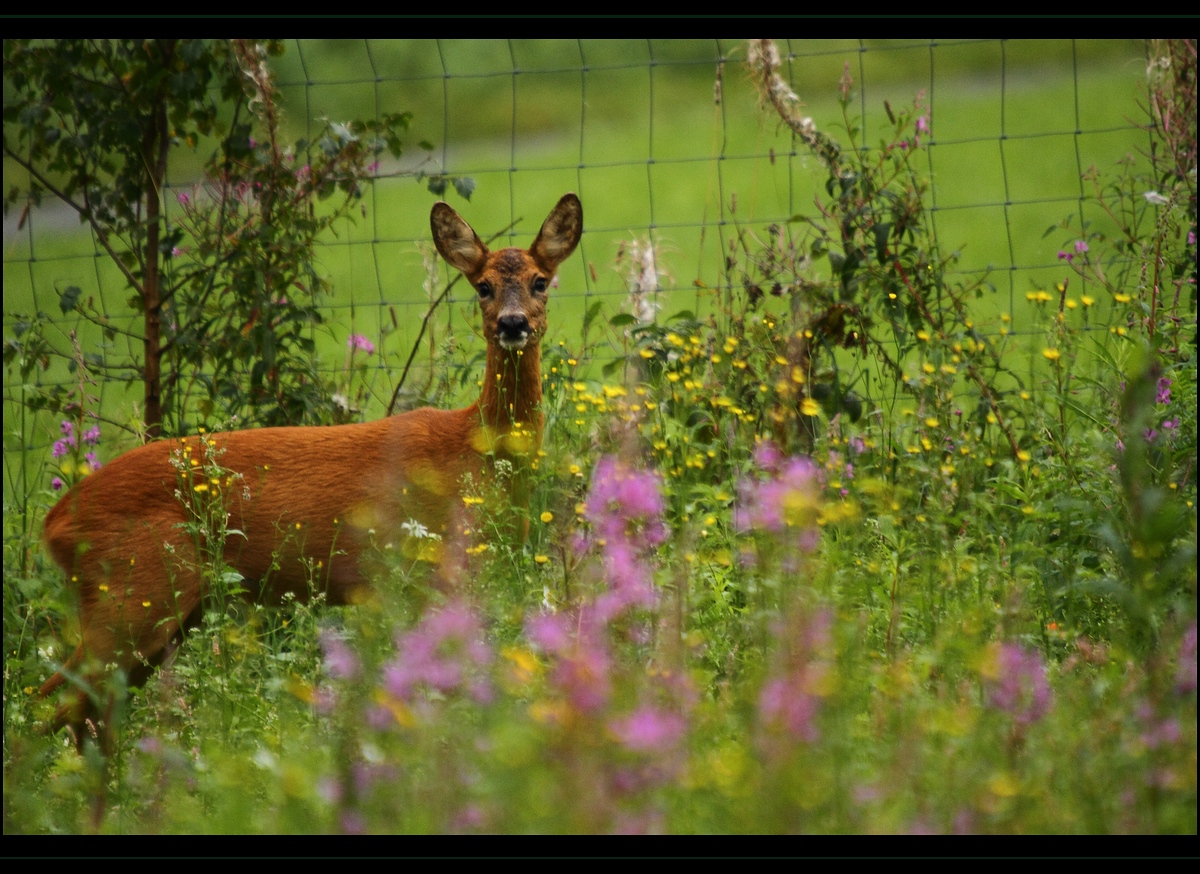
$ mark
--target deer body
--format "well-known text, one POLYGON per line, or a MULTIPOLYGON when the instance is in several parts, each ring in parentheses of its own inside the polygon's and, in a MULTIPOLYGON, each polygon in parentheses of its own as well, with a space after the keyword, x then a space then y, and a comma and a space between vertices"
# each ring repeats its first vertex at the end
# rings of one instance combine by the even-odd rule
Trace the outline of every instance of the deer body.
MULTIPOLYGON (((467 223, 444 203, 435 204, 430 220, 437 249, 478 291, 487 346, 486 372, 480 401, 461 410, 418 409, 375 422, 329 427, 279 427, 160 441, 133 449, 77 483, 47 514, 43 539, 79 594, 82 642, 65 666, 45 683, 39 694, 48 695, 82 669, 90 681, 101 677, 94 666, 116 664, 136 686, 146 679, 184 629, 197 623, 204 594, 202 542, 182 526, 193 518, 186 504, 196 487, 220 492, 220 507, 227 515, 223 561, 242 576, 249 597, 275 604, 289 593, 304 600, 316 586, 332 604, 355 603, 368 585, 372 550, 387 545, 403 547, 415 521, 430 533, 444 532, 458 506, 461 487, 467 475, 479 483, 496 459, 508 459, 519 470, 541 445, 540 339, 545 330, 546 292, 558 266, 576 248, 582 228, 582 209, 575 194, 560 199, 529 250, 510 248, 490 253, 467 223), (207 459, 235 475, 211 484, 201 472, 207 459)), ((53 726, 69 725, 81 745, 86 723, 101 717, 93 698, 81 691, 58 711, 53 726)))

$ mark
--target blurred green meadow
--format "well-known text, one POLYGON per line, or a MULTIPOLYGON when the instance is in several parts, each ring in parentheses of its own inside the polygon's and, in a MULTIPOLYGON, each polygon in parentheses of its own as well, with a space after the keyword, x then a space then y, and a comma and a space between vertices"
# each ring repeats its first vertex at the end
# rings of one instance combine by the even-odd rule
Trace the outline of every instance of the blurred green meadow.
MULTIPOLYGON (((331 371, 341 366, 350 333, 372 337, 380 353, 368 415, 382 413, 430 300, 449 274, 428 277, 430 192, 411 173, 468 175, 477 186, 468 204, 450 188, 446 196, 484 236, 508 230, 494 245, 527 244, 547 210, 565 190, 577 191, 585 204, 586 230, 579 255, 561 269, 549 337, 577 345, 586 308, 598 300, 607 316, 627 308, 630 263, 621 253, 636 240, 653 241, 661 282, 655 298, 662 318, 683 310, 704 313, 713 302, 701 289, 721 286, 723 255, 736 228, 756 230, 801 215, 815 215, 824 172, 764 110, 744 70, 745 48, 739 41, 326 41, 292 42, 277 64, 288 128, 296 138, 310 136, 316 120, 374 116, 379 111, 411 111, 413 118, 402 161, 382 166, 356 220, 326 242, 320 261, 332 286, 327 326, 315 336, 322 360, 331 371), (713 100, 720 60, 720 101, 713 100)), ((1030 314, 1023 294, 1063 278, 1054 254, 1068 233, 1043 234, 1069 215, 1080 225, 1081 171, 1108 168, 1146 144, 1137 97, 1146 62, 1138 41, 981 41, 926 43, 818 40, 791 42, 794 85, 818 128, 838 135, 844 122, 835 98, 845 64, 854 79, 860 145, 876 146, 887 125, 883 101, 900 110, 922 95, 934 127, 927 171, 932 184, 932 222, 943 251, 961 252, 958 270, 987 275, 995 291, 974 303, 981 323, 1008 312, 1020 327, 1030 314)), ((6 313, 56 312, 58 295, 69 285, 96 299, 113 324, 136 327, 124 305, 123 280, 74 218, 51 205, 44 219, 35 212, 20 233, 9 215, 4 268, 6 313)), ((438 315, 427 344, 451 332, 470 347, 475 307, 471 294, 458 291, 438 315)), ((199 167, 181 148, 169 177, 175 193, 191 191, 199 167)), ((62 325, 77 331, 84 351, 105 350, 93 325, 62 325)), ((105 385, 105 406, 114 410, 139 396, 105 385)), ((428 384, 428 355, 418 355, 411 385, 428 384)), ((43 446, 56 425, 46 422, 42 436, 27 433, 24 441, 43 446)), ((52 367, 42 378, 61 381, 65 372, 52 367)), ((11 468, 5 478, 6 495, 15 487, 11 468)))

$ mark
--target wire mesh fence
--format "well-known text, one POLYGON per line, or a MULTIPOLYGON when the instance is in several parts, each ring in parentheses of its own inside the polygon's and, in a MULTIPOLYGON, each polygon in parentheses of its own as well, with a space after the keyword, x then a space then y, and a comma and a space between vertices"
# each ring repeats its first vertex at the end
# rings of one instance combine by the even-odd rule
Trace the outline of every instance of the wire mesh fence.
MULTIPOLYGON (((806 147, 765 110, 744 68, 745 42, 719 39, 599 41, 290 40, 276 70, 294 135, 310 137, 321 118, 377 117, 384 112, 412 111, 409 146, 401 160, 381 165, 356 222, 322 244, 320 258, 334 287, 318 349, 331 374, 344 372, 346 341, 353 334, 371 337, 379 354, 372 358, 367 417, 381 415, 445 274, 430 251, 428 215, 434 199, 422 178, 443 173, 475 180, 470 204, 444 193, 482 235, 501 232, 497 244, 527 245, 546 211, 564 191, 576 191, 585 206, 585 233, 578 253, 560 270, 548 339, 577 345, 583 316, 597 301, 606 315, 630 310, 632 287, 651 275, 653 288, 638 287, 658 319, 683 310, 703 312, 722 283, 725 258, 738 229, 767 228, 813 212, 827 175, 806 147)), ((919 105, 931 121, 919 163, 930 178, 929 215, 939 247, 961 253, 955 269, 965 275, 987 275, 993 291, 976 302, 980 323, 1004 321, 1012 337, 1025 338, 1032 359, 1040 345, 1025 294, 1064 279, 1063 241, 1096 217, 1088 211, 1097 194, 1085 177, 1093 166, 1103 174, 1146 147, 1148 117, 1139 100, 1145 77, 1145 49, 1140 41, 1004 40, 796 40, 779 42, 790 83, 818 128, 869 149, 885 135, 890 107, 919 105), (849 117, 835 98, 848 75, 855 96, 849 117)), ((139 319, 127 305, 128 290, 102 248, 72 214, 51 206, 20 216, 5 216, 5 322, 24 312, 58 313, 58 295, 76 286, 120 332, 113 341, 69 318, 55 323, 60 347, 69 348, 69 333, 98 358, 138 358, 139 319)), ((19 386, 5 373, 5 494, 22 494, 33 480, 28 450, 48 450, 57 423, 30 421, 19 386)), ((431 318, 413 384, 428 376, 452 335, 466 359, 482 342, 473 334, 474 299, 465 285, 431 318)), ((128 373, 98 385, 102 408, 129 406, 136 396, 128 373)), ((170 220, 177 196, 197 184, 196 168, 173 164, 164 198, 170 220)), ((40 378, 71 383, 72 374, 51 368, 40 378)), ((1084 330, 1108 331, 1100 309, 1084 330)))

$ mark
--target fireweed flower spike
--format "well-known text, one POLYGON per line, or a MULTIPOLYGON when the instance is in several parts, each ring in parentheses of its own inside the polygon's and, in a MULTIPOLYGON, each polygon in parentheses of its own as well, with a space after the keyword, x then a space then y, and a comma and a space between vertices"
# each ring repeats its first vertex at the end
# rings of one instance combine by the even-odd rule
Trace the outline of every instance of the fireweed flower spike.
POLYGON ((440 610, 427 614, 415 628, 397 636, 397 656, 383 667, 383 688, 396 700, 406 702, 414 701, 418 690, 424 688, 446 694, 460 689, 482 704, 492 699, 492 690, 486 672, 492 661, 492 649, 484 642, 481 622, 473 610, 465 603, 455 602, 440 610))
POLYGON ((759 716, 763 727, 773 732, 782 732, 798 742, 813 743, 820 739, 817 722, 823 699, 829 688, 828 680, 832 667, 825 657, 831 646, 832 611, 821 610, 810 616, 796 614, 786 625, 781 621, 774 633, 781 646, 776 665, 764 683, 759 698, 759 716))
POLYGON ((764 480, 746 477, 738 485, 739 503, 734 515, 735 526, 743 532, 763 531, 795 539, 795 543, 802 552, 812 552, 816 548, 819 536, 818 525, 820 484, 816 465, 809 458, 797 457, 782 460, 773 444, 763 443, 756 452, 756 463, 771 476, 764 480))
POLYGON ((1049 710, 1051 702, 1051 692, 1047 679, 1045 666, 1039 653, 1011 643, 1002 643, 995 647, 986 659, 983 671, 989 702, 991 706, 1009 713, 1018 725, 1029 725, 1041 719, 1049 710))
POLYGON ((665 507, 658 473, 631 469, 615 458, 605 457, 597 464, 590 493, 586 502, 586 517, 595 531, 601 554, 608 590, 598 598, 595 606, 600 621, 605 622, 633 607, 652 607, 656 599, 651 568, 642 556, 666 540, 668 530, 661 519, 665 507))
POLYGON ((648 753, 665 753, 671 751, 683 737, 687 728, 687 721, 682 714, 651 705, 644 705, 626 716, 611 720, 610 729, 623 745, 630 751, 648 753))
POLYGON ((342 637, 332 630, 327 629, 320 632, 319 639, 324 655, 324 661, 327 672, 330 678, 352 680, 358 677, 361 670, 361 665, 357 656, 342 637))
POLYGON ((1156 403, 1165 405, 1170 403, 1171 399, 1171 394, 1170 387, 1173 381, 1168 377, 1164 376, 1159 378, 1156 388, 1156 403))
MULTIPOLYGON (((592 527, 593 537, 579 539, 578 549, 599 553, 606 588, 591 605, 584 605, 578 614, 542 614, 528 619, 525 632, 531 643, 554 659, 550 683, 577 712, 595 713, 606 707, 612 694, 612 659, 608 644, 608 623, 632 608, 652 608, 656 601, 652 566, 644 556, 666 540, 667 530, 661 518, 665 507, 658 473, 635 470, 614 457, 605 457, 597 464, 583 514, 592 527)), ((647 738, 653 733, 645 721, 636 721, 613 728, 618 737, 629 737, 631 744, 652 743, 647 738)))
POLYGON ((607 706, 611 693, 611 659, 605 639, 604 630, 594 619, 594 611, 590 611, 593 618, 584 617, 580 622, 568 614, 541 614, 528 619, 526 626, 526 634, 532 644, 554 658, 555 665, 551 675, 551 684, 578 712, 595 713, 607 706))
MULTIPOLYGON (((604 457, 597 465, 593 478, 592 488, 586 503, 589 520, 606 534, 610 533, 622 527, 625 521, 657 521, 664 509, 659 475, 653 472, 632 470, 613 457, 604 457)), ((656 534, 666 534, 662 529, 656 529, 656 534)))

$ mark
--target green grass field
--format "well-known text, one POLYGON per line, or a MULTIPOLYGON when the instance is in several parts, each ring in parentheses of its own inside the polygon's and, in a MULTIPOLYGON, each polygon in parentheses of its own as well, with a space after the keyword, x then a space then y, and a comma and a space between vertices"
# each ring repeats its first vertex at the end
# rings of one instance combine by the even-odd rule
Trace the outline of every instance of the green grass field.
MULTIPOLYGON (((449 70, 474 62, 474 77, 452 82, 443 101, 441 78, 431 79, 428 44, 396 49, 395 68, 416 77, 405 90, 383 96, 385 109, 415 112, 409 155, 425 154, 413 144, 425 138, 439 145, 431 169, 475 177, 478 191, 462 212, 477 228, 498 231, 522 218, 505 242, 527 243, 548 206, 569 189, 585 201, 587 226, 581 256, 561 272, 550 337, 572 343, 588 303, 600 299, 609 315, 623 307, 628 277, 616 263, 619 250, 637 238, 653 238, 662 272, 661 315, 706 306, 694 283, 717 287, 732 221, 751 229, 815 211, 812 198, 822 190, 823 172, 760 107, 742 66, 744 47, 731 42, 720 108, 713 103, 714 64, 700 64, 696 46, 650 74, 610 47, 585 82, 559 71, 565 49, 534 57, 513 91, 503 72, 505 51, 479 59, 463 45, 446 48, 449 70), (489 104, 478 125, 459 128, 481 102, 489 104)), ((1073 76, 1068 43, 1056 43, 1040 55, 1024 45, 1008 50, 1022 62, 1001 81, 997 45, 942 46, 930 79, 927 46, 857 55, 849 45, 816 46, 825 53, 797 62, 797 79, 814 83, 801 95, 817 125, 836 134, 842 121, 835 97, 844 60, 866 76, 861 143, 875 146, 886 125, 883 101, 902 109, 922 90, 933 109, 934 145, 929 154, 938 241, 946 251, 961 251, 960 269, 973 274, 989 271, 997 293, 976 303, 981 321, 1009 311, 1020 325, 1028 315, 1023 293, 1062 279, 1053 255, 1070 233, 1042 234, 1070 214, 1079 225, 1080 169, 1105 169, 1144 146, 1145 135, 1129 123, 1145 115, 1137 104, 1143 61, 1138 43, 1085 44, 1078 77, 1073 76)), ((366 216, 345 227, 323 252, 322 265, 332 285, 330 330, 315 337, 329 368, 339 368, 350 332, 378 338, 395 307, 400 327, 380 345, 386 366, 397 370, 406 359, 427 304, 420 246, 428 240, 428 212, 434 198, 413 178, 381 179, 365 200, 366 216)), ((5 248, 5 312, 57 311, 57 294, 70 284, 101 300, 112 320, 125 320, 123 282, 86 233, 61 233, 78 224, 69 218, 54 220, 52 233, 17 234, 5 248)), ((301 137, 304 117, 366 115, 373 106, 352 87, 320 86, 309 93, 287 86, 289 117, 301 137)), ((308 48, 309 76, 345 81, 365 75, 354 60, 319 45, 308 48)), ((441 321, 459 334, 468 332, 475 304, 462 293, 441 321)), ((282 58, 281 82, 298 79, 295 50, 282 58)), ((98 336, 85 325, 76 325, 85 349, 99 348, 98 336)), ((181 191, 195 179, 183 161, 181 191)), ((378 394, 387 397, 387 374, 380 374, 378 394)))

